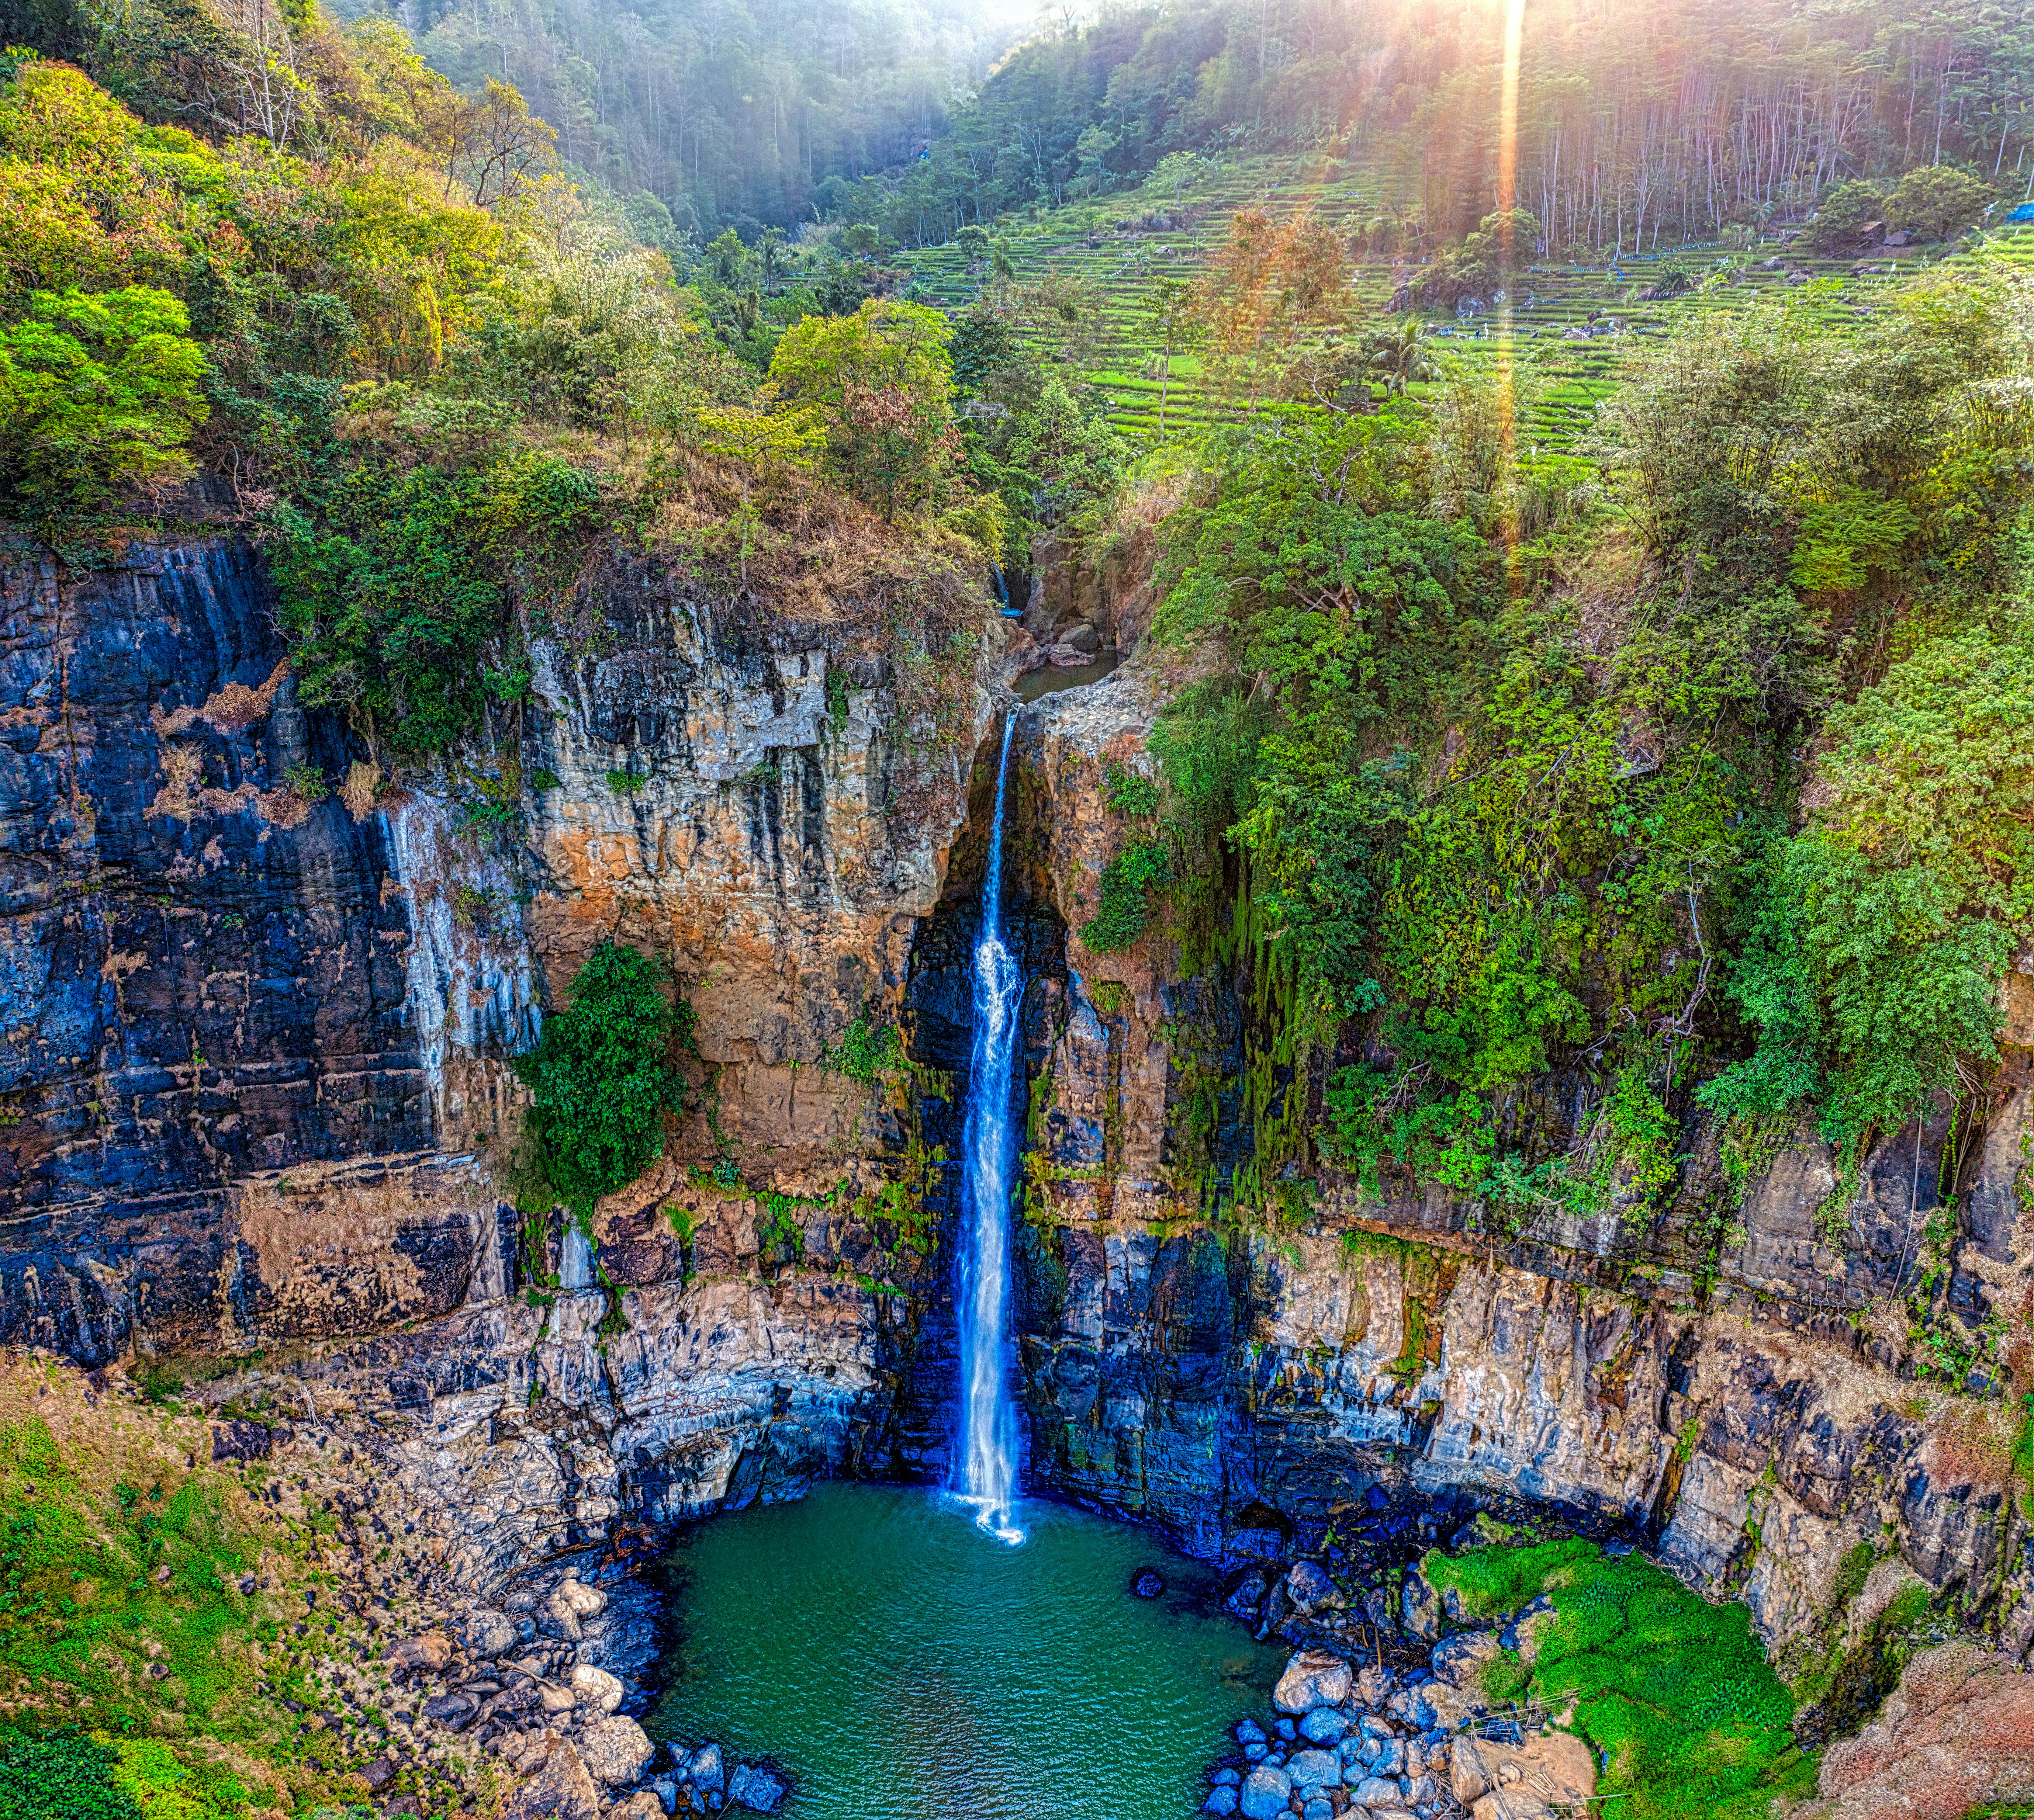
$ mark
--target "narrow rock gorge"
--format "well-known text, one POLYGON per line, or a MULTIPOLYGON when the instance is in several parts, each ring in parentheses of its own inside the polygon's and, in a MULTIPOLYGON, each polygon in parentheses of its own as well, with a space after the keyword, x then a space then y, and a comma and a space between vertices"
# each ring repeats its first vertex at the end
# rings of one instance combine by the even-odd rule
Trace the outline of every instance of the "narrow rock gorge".
MULTIPOLYGON (((799 1489, 816 1474, 938 1479, 951 1442, 955 1082, 966 1065, 963 974, 1007 676, 1019 658, 985 593, 959 735, 914 729, 858 604, 717 599, 644 562, 602 569, 590 586, 598 636, 535 644, 536 676, 482 792, 477 755, 377 793, 372 755, 330 714, 298 706, 261 552, 231 535, 137 539, 114 566, 79 571, 17 546, 6 571, 9 994, 0 1328, 7 1340, 91 1368, 190 1369, 216 1406, 265 1384, 358 1434, 459 1586, 500 1589, 561 1552, 799 1489), (616 934, 665 959, 691 1009, 689 1103, 662 1160, 579 1229, 516 1212, 505 1173, 522 1092, 507 1067, 594 942, 616 934), (903 1022, 909 1054, 867 1080, 827 1065, 853 1021, 903 1022), (306 803, 283 780, 310 757, 351 785, 306 803), (506 778, 520 822, 481 814, 506 778)), ((1162 927, 1119 954, 1081 939, 1121 828, 1107 775, 1139 766, 1170 659, 1143 649, 1110 677, 1019 713, 1011 835, 1030 1130, 1015 1298, 1029 1485, 1163 1529, 1212 1560, 1239 1528, 1277 1525, 1301 1548, 1398 1534, 1424 1510, 1533 1503, 1588 1533, 1627 1536, 1706 1593, 1741 1599, 1783 1663, 1826 1651, 1912 1583, 2013 1655, 2034 1642, 2034 1546, 2006 1470, 2010 1410, 1918 1386, 1886 1298, 1928 1247, 1965 1320, 2025 1320, 2034 1256, 2024 1170, 2030 1050, 2011 1047, 1983 1114, 1893 1133, 1873 1153, 1840 1230, 1815 1217, 1836 1180, 1827 1148, 1797 1135, 1736 1188, 1705 1114, 1681 1104, 1682 1178, 1661 1219, 1635 1233, 1614 1217, 1494 1230, 1463 1194, 1394 1174, 1372 1190, 1327 1166, 1297 1216, 1263 1221, 1239 1194, 1283 1121, 1318 1119, 1324 1069, 1278 1056, 1248 943, 1162 927)), ((1039 588, 1131 645, 1140 630, 1124 579, 1039 588)), ((2009 980, 2010 1040, 2034 1044, 2034 986, 2009 980)), ((1523 1112, 1558 1130, 1574 1095, 1556 1076, 1523 1112)))

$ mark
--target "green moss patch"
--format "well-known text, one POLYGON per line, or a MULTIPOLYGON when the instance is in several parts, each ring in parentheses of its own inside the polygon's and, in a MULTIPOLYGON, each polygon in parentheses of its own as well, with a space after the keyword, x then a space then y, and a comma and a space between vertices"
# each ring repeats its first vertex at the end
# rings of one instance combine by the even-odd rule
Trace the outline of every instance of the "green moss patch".
POLYGON ((1490 1665, 1485 1686, 1492 1695, 1573 1707, 1572 1725, 1606 1763, 1598 1793, 1615 1797, 1619 1820, 1762 1820, 1773 1797, 1811 1792, 1815 1766, 1794 1743, 1792 1700, 1753 1637, 1743 1607, 1710 1605, 1638 1555, 1608 1559, 1594 1543, 1569 1539, 1524 1548, 1488 1547, 1454 1556, 1429 1554, 1423 1569, 1435 1586, 1456 1590, 1465 1615, 1482 1619, 1507 1614, 1544 1591, 1556 1612, 1531 1667, 1510 1652, 1490 1665))

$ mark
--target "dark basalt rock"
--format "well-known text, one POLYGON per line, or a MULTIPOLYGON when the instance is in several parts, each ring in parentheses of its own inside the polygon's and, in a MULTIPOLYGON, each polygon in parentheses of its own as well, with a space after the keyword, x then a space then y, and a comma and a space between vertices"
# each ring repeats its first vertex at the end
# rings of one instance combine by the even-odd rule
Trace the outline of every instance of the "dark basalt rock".
POLYGON ((358 754, 340 721, 295 703, 265 567, 244 541, 134 541, 106 566, 80 571, 18 545, 0 565, 0 978, 16 1039, 0 1047, 0 1342, 40 1346, 96 1364, 126 1352, 136 1330, 167 1349, 216 1341, 221 1308, 251 1320, 265 1295, 254 1252, 226 1219, 231 1185, 250 1174, 317 1161, 421 1149, 430 1137, 423 1078, 404 1013, 407 919, 378 815, 356 822, 336 796, 306 808, 282 791, 287 768, 312 765, 336 781, 358 754))

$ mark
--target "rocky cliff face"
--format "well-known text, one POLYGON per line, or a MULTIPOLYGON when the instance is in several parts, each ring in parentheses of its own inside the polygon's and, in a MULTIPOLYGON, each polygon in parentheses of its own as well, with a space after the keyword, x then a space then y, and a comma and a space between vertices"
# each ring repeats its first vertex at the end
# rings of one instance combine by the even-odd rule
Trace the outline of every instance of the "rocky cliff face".
MULTIPOLYGON (((1908 1577, 2024 1653, 2034 1638, 2034 1548, 2010 1454, 2021 1415, 1991 1364, 1941 1368, 1989 1325, 1991 1358, 2010 1358, 2034 1315, 2034 1217, 2021 1175, 2030 1119, 2028 982, 2009 980, 2011 1048, 1988 1103, 1893 1135, 1867 1162, 1858 1195, 1831 1223, 1833 1159, 1811 1133, 1784 1143, 1739 1191, 1727 1181, 1708 1122, 1690 1106, 1680 1145, 1691 1157, 1675 1203, 1641 1229, 1608 1216, 1494 1230, 1461 1196, 1401 1178, 1370 1191, 1330 1169, 1282 1216, 1237 1219, 1229 1197, 1240 1181, 1279 1204, 1262 1140, 1294 1116, 1317 1119, 1323 1065, 1281 1050, 1253 994, 1249 951, 1160 927, 1122 955, 1091 953, 1078 933, 1099 901, 1099 873, 1131 831, 1109 808, 1108 767, 1135 769, 1161 693, 1141 661, 1088 690, 1041 702, 1025 743, 1032 881, 1066 930, 1064 1005, 1033 1087, 1030 1206, 1019 1249, 1033 1474, 1081 1500, 1158 1518, 1211 1552, 1242 1510, 1268 1505, 1313 1537, 1373 1534, 1393 1519, 1367 1509, 1364 1493, 1522 1495, 1638 1534, 1694 1584, 1745 1600, 1761 1632, 1796 1668, 1857 1642, 1865 1567, 1908 1577), (1923 1331, 1905 1301, 1925 1271, 1939 1285, 1923 1331)), ((1571 1087, 1556 1081, 1537 1113, 1558 1121, 1571 1087)))
MULTIPOLYGON (((939 704, 888 664, 889 609, 850 600, 720 599, 653 563, 615 560, 590 578, 577 631, 536 645, 532 699, 456 764, 377 792, 369 755, 336 721, 295 705, 257 556, 217 538, 133 546, 121 565, 77 574, 20 550, 6 573, 7 979, 15 1028, 0 1058, 0 1336, 94 1363, 131 1351, 238 1357, 284 1346, 298 1361, 271 1389, 358 1432, 456 1572, 482 1581, 625 1529, 793 1491, 814 1473, 937 1474, 952 1399, 947 1230, 1000 633, 985 594, 939 704), (695 1010, 701 1080, 670 1156, 599 1212, 591 1245, 559 1221, 520 1222, 489 1173, 515 1122, 511 1056, 587 950, 610 932, 668 957, 695 1010), (902 1011, 914 1045, 910 1078, 865 1084, 817 1065, 850 1020, 902 1011), (288 777, 309 765, 350 788, 313 803, 288 777)), ((1898 1290, 1934 1272, 1944 1320, 2025 1329, 2034 1238, 2020 1178, 2033 1049, 2013 1049, 1988 1106, 1890 1139, 1835 1228, 1829 1158, 1809 1139, 1781 1148, 1739 1200, 1707 1129, 1691 1115, 1686 1188, 1643 1231, 1611 1219, 1495 1231, 1450 1193, 1400 1179, 1371 1193, 1327 1171, 1304 1196, 1267 1137, 1317 1114, 1320 1070, 1269 1038, 1247 942, 1161 929, 1124 954, 1096 955, 1079 938, 1124 829, 1107 807, 1106 768, 1139 766, 1162 681, 1139 660, 1090 690, 1049 697, 1019 721, 1011 932, 1026 961, 1030 1159, 1019 1250, 1019 1333, 1034 1483, 1170 1529, 1211 1555, 1240 1523, 1279 1523, 1312 1544, 1403 1534, 1435 1496, 1528 1497, 1639 1535, 1695 1584, 1744 1597, 1764 1635, 1803 1663, 1866 1642, 1890 1586, 1920 1582, 2021 1653, 2034 1634, 2034 1567, 2009 1461, 2015 1417, 1988 1379, 1923 1375, 1898 1290)), ((1135 634, 1135 575, 1110 582, 1111 630, 1135 634)), ((1555 1080, 1535 1113, 1558 1124, 1576 1086, 1555 1080)), ((2034 1044, 2016 979, 2013 1035, 2034 1044)))

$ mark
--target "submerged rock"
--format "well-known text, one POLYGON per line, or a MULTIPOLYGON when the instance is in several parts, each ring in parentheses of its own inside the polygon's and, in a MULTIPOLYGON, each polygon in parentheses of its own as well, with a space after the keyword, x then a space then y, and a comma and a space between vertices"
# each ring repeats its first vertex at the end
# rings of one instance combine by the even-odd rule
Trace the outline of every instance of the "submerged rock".
POLYGON ((687 1779, 702 1789, 718 1791, 723 1788, 725 1773, 722 1750, 717 1743, 710 1741, 702 1745, 691 1754, 685 1773, 687 1779))
POLYGON ((737 1766, 728 1781, 727 1797, 730 1802, 760 1813, 773 1813, 789 1793, 788 1783, 775 1771, 761 1764, 742 1764, 737 1766))
POLYGON ((1160 1597, 1165 1591, 1165 1582, 1155 1569, 1147 1565, 1139 1567, 1132 1579, 1130 1590, 1138 1597, 1150 1600, 1160 1597))

